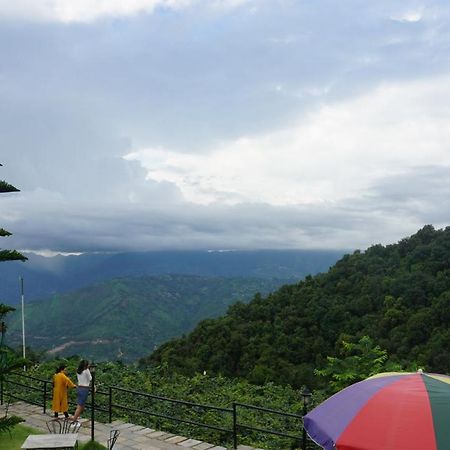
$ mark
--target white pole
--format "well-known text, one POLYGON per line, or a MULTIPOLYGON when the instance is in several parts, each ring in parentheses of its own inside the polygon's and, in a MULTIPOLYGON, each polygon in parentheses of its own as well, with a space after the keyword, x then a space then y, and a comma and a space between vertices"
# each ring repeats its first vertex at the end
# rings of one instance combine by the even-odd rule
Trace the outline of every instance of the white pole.
MULTIPOLYGON (((21 297, 22 317, 22 339, 23 355, 24 360, 26 356, 25 343, 25 330, 24 309, 24 291, 23 276, 20 276, 21 290, 21 297)), ((26 370, 26 366, 24 364, 24 371, 26 370)))

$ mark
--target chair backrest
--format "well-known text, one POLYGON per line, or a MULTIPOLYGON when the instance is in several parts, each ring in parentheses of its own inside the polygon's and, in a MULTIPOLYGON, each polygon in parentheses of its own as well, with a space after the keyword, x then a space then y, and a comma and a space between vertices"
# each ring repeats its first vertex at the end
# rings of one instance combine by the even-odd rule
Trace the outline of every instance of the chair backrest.
POLYGON ((55 434, 60 434, 61 432, 61 423, 59 419, 53 419, 46 422, 47 427, 50 433, 55 434))
POLYGON ((77 433, 81 427, 81 423, 77 421, 74 421, 69 419, 65 419, 62 421, 61 432, 62 433, 77 433))
POLYGON ((73 421, 69 419, 65 419, 61 420, 57 419, 54 419, 46 422, 47 427, 50 433, 57 434, 77 433, 81 427, 81 423, 77 421, 73 421))
POLYGON ((115 444, 120 433, 120 431, 118 430, 111 430, 110 433, 110 437, 107 442, 107 448, 108 450, 112 450, 115 444))

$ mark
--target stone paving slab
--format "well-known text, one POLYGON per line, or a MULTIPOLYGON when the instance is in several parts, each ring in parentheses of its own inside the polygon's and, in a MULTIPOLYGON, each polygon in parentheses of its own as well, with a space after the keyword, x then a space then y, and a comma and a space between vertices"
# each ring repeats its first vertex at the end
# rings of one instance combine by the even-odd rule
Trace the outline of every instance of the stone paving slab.
POLYGON ((129 423, 123 423, 123 422, 120 424, 118 424, 114 426, 114 429, 123 430, 132 430, 136 425, 129 423))
POLYGON ((202 443, 197 445, 192 448, 194 450, 209 450, 213 448, 214 446, 213 444, 205 443, 207 442, 202 442, 202 443))
POLYGON ((136 436, 138 435, 130 437, 130 441, 137 443, 141 443, 140 444, 148 442, 148 438, 144 436, 136 436))
POLYGON ((146 427, 138 425, 135 425, 131 427, 126 430, 129 431, 136 432, 144 429, 146 427))
POLYGON ((181 447, 190 448, 201 443, 202 441, 197 440, 193 439, 189 439, 187 440, 179 443, 179 444, 181 447))
POLYGON ((174 436, 170 438, 169 438, 166 440, 167 442, 177 444, 183 441, 187 440, 187 438, 186 437, 178 436, 174 436))
POLYGON ((116 443, 114 447, 114 450, 132 450, 132 448, 128 446, 118 443, 116 443))
POLYGON ((158 437, 155 439, 167 441, 169 439, 175 436, 174 434, 170 433, 166 433, 165 435, 158 437))
POLYGON ((155 432, 156 430, 149 428, 144 428, 141 430, 136 431, 137 434, 147 435, 148 434, 155 432))
POLYGON ((162 431, 155 431, 147 435, 150 438, 157 438, 165 435, 168 434, 162 431))

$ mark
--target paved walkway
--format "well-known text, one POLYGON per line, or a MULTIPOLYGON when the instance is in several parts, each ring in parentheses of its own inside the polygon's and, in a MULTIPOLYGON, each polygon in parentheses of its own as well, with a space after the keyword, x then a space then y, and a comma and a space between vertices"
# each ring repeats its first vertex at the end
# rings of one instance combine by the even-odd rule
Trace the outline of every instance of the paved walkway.
MULTIPOLYGON (((181 450, 185 449, 200 450, 228 450, 224 447, 218 446, 197 440, 155 430, 141 426, 117 421, 110 424, 106 424, 98 422, 94 422, 95 428, 95 440, 106 446, 107 440, 112 429, 119 429, 120 433, 119 437, 114 447, 114 450, 181 450)), ((53 417, 48 414, 43 414, 42 407, 35 406, 24 402, 18 402, 10 405, 8 414, 16 415, 25 419, 25 424, 38 430, 48 432, 46 422, 53 417)), ((86 419, 81 419, 82 426, 80 430, 80 442, 88 442, 91 438, 91 422, 86 419)), ((237 450, 261 450, 246 446, 240 445, 237 450)), ((1 413, 4 411, 0 409, 1 413)))

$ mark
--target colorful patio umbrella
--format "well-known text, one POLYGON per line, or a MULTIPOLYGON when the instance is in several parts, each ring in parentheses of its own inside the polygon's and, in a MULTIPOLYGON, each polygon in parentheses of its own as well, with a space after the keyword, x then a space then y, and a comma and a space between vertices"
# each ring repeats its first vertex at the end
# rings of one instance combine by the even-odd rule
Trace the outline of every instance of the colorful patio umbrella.
POLYGON ((376 375, 342 390, 322 403, 305 416, 304 425, 310 437, 326 450, 450 450, 450 376, 424 373, 420 371, 416 373, 385 373, 376 375))

